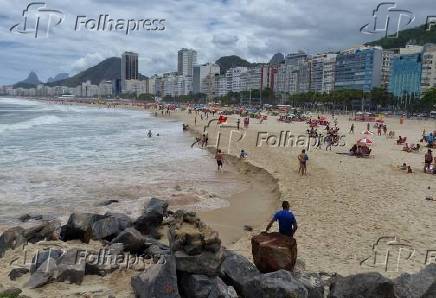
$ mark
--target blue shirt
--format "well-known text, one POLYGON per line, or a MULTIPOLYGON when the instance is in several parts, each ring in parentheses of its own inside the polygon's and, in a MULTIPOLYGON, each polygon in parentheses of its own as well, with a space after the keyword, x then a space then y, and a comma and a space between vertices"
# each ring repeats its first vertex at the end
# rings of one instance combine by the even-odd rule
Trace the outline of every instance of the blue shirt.
POLYGON ((279 232, 284 235, 291 236, 293 236, 293 226, 297 224, 295 217, 291 211, 286 210, 282 210, 275 213, 274 218, 273 216, 274 221, 278 221, 279 225, 279 232))

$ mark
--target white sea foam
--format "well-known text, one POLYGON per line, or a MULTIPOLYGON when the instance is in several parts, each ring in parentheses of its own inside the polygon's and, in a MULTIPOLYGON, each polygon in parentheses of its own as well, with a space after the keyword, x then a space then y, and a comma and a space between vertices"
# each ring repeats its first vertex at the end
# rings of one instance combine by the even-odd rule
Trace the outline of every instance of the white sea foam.
POLYGON ((0 133, 2 133, 8 131, 20 130, 25 129, 29 129, 35 126, 44 125, 56 124, 62 121, 62 119, 56 116, 50 115, 46 115, 48 116, 42 116, 34 118, 33 119, 17 123, 7 124, 0 124, 0 133))

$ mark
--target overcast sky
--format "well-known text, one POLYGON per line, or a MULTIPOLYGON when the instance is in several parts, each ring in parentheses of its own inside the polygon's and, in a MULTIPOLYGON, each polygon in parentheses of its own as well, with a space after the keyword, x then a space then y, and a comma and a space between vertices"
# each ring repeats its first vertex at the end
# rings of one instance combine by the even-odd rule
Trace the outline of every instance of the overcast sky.
MULTIPOLYGON (((372 21, 372 12, 381 1, 367 0, 358 1, 350 0, 150 0, 46 0, 47 8, 61 11, 64 15, 64 22, 50 29, 49 37, 41 36, 35 39, 32 34, 21 34, 9 31, 12 25, 23 23, 23 10, 32 2, 20 0, 0 0, 0 85, 14 83, 25 78, 30 71, 35 71, 44 82, 49 77, 61 72, 67 72, 72 75, 109 57, 120 56, 122 52, 127 50, 139 53, 140 72, 146 75, 176 70, 177 50, 183 47, 195 48, 198 53, 198 62, 203 63, 215 60, 222 56, 235 54, 254 62, 266 62, 277 52, 288 53, 301 50, 311 53, 335 50, 349 47, 381 37, 384 34, 366 35, 359 31, 362 26, 372 21), (122 32, 99 32, 83 30, 74 31, 77 16, 96 19, 101 14, 108 14, 111 18, 140 19, 152 18, 166 19, 164 31, 136 31, 127 35, 122 32)), ((417 18, 409 27, 425 23, 427 15, 436 15, 436 0, 396 1, 397 8, 411 10, 417 18)))

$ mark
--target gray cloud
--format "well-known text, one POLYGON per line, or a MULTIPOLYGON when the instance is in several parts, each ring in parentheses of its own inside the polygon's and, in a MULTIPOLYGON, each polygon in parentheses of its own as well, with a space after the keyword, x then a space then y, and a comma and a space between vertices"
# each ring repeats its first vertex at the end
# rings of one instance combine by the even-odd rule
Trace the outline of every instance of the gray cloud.
MULTIPOLYGON (((366 36, 359 32, 360 27, 370 21, 372 12, 380 1, 370 0, 360 1, 338 0, 272 0, 268 1, 262 0, 163 0, 159 1, 129 0, 124 1, 104 0, 49 1, 49 7, 63 11, 65 15, 65 22, 53 29, 48 39, 37 39, 8 32, 11 25, 22 21, 21 14, 27 3, 21 0, 0 0, 1 13, 0 20, 0 49, 2 56, 0 71, 0 85, 13 83, 26 77, 28 72, 33 69, 45 80, 50 76, 60 72, 75 73, 110 56, 119 56, 125 50, 137 51, 140 55, 140 71, 147 75, 167 71, 174 71, 176 67, 177 50, 183 47, 191 47, 197 49, 200 62, 214 61, 221 56, 235 54, 252 61, 265 62, 276 52, 288 53, 299 49, 312 53, 350 47, 382 36, 366 36), (108 14, 114 18, 166 18, 166 30, 158 32, 138 31, 127 36, 119 32, 103 32, 73 31, 77 15, 85 15, 89 18, 98 18, 98 14, 108 14)), ((436 15, 434 0, 424 0, 410 1, 402 0, 397 2, 399 8, 412 10, 416 16, 415 25, 424 23, 427 15, 436 15)))

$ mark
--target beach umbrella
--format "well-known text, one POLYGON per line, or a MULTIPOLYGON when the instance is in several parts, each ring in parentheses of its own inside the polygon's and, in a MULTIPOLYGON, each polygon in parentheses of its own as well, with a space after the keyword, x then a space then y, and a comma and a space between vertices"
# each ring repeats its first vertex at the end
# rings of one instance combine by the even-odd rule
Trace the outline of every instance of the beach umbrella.
POLYGON ((362 132, 362 134, 367 135, 373 135, 374 133, 370 131, 367 130, 367 131, 362 132))
POLYGON ((363 138, 357 141, 358 145, 366 145, 368 146, 373 144, 373 141, 368 138, 364 137, 366 138, 363 138))

